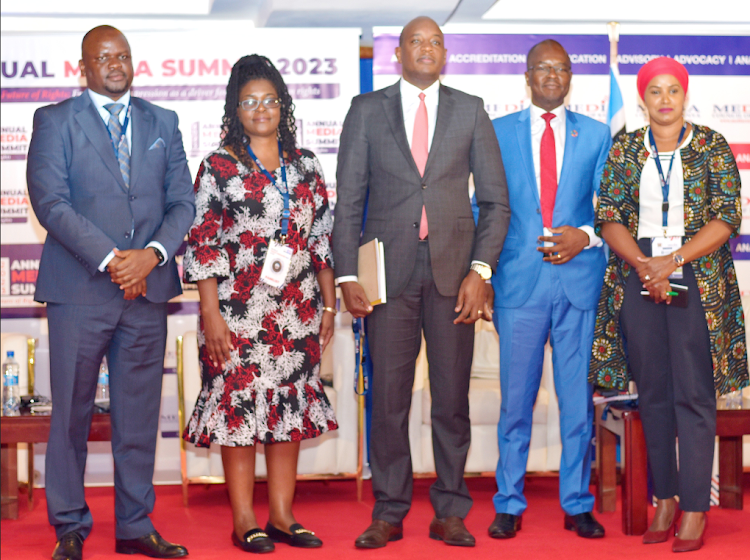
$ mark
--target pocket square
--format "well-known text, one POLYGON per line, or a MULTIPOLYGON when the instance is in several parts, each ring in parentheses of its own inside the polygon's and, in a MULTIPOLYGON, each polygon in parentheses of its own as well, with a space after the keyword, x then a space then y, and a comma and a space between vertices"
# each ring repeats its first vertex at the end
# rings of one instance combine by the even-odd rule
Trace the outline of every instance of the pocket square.
POLYGON ((161 148, 165 148, 166 144, 164 140, 160 137, 150 146, 149 150, 151 150, 161 148))

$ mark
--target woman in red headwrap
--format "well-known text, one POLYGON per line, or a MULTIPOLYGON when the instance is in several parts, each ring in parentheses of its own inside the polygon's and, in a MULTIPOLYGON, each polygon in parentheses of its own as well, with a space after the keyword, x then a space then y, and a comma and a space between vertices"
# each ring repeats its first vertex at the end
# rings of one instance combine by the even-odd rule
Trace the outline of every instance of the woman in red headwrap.
POLYGON ((589 380, 602 387, 625 389, 632 375, 638 386, 639 406, 658 505, 652 524, 642 540, 647 544, 665 542, 683 515, 672 549, 677 552, 701 548, 709 506, 716 420, 716 395, 740 389, 749 383, 743 311, 728 239, 736 234, 741 222, 740 179, 735 160, 724 137, 711 129, 684 121, 684 110, 689 76, 683 64, 662 56, 641 67, 637 82, 649 119, 649 126, 616 138, 604 169, 597 211, 597 232, 605 239, 611 250, 598 310, 589 380), (679 437, 679 470, 674 438, 679 437))

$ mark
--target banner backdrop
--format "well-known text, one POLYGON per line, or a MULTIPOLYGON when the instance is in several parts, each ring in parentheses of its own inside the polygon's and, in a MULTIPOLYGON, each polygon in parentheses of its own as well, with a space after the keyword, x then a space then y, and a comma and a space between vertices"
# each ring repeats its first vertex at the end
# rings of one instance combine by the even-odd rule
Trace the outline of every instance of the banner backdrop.
MULTIPOLYGON (((177 112, 191 174, 195 176, 202 157, 218 145, 227 83, 232 66, 240 56, 256 53, 268 56, 283 75, 294 101, 299 144, 317 154, 324 169, 331 206, 336 202, 335 170, 340 130, 352 97, 359 93, 359 29, 250 29, 245 36, 203 37, 188 32, 128 33, 135 73, 132 90, 135 95, 177 112)), ((31 135, 34 111, 39 107, 82 94, 84 84, 79 68, 81 34, 14 34, 2 34, 1 123, 0 150, 2 158, 2 198, 0 206, 2 245, 0 283, 3 318, 34 315, 33 296, 41 249, 46 234, 34 216, 28 200, 25 178, 26 156, 31 135)))
MULTIPOLYGON (((245 35, 211 36, 185 32, 127 33, 134 61, 133 94, 177 112, 191 174, 194 178, 202 158, 218 145, 227 84, 233 63, 243 55, 256 53, 268 56, 282 73, 294 100, 299 145, 316 152, 324 170, 331 207, 336 203, 335 169, 341 128, 352 97, 359 93, 359 29, 249 29, 245 35)), ((45 234, 29 204, 25 177, 27 152, 36 108, 82 94, 85 86, 78 68, 82 34, 2 34, 2 51, 0 152, 2 159, 0 215, 2 242, 0 249, 0 298, 4 332, 19 332, 38 339, 37 354, 36 393, 49 396, 49 360, 45 308, 32 301, 45 234)), ((176 376, 164 375, 159 434, 157 445, 155 482, 175 483, 180 479, 176 376)), ((164 368, 165 374, 176 373, 175 337, 197 327, 197 290, 189 290, 169 307, 167 347, 164 368)), ((90 443, 85 484, 111 484, 113 468, 109 443, 90 443)), ((42 483, 45 469, 44 444, 35 446, 35 465, 42 483)))
MULTIPOLYGON (((686 114, 687 120, 713 128, 725 136, 735 154, 742 180, 743 220, 739 237, 731 241, 742 295, 750 295, 750 36, 672 36, 620 35, 618 61, 628 131, 647 125, 646 114, 636 90, 636 74, 643 64, 658 56, 669 56, 686 65, 690 75, 686 114)), ((606 123, 609 86, 610 45, 605 32, 600 35, 548 35, 446 34, 447 62, 441 79, 444 84, 483 98, 488 115, 493 119, 527 108, 530 104, 530 91, 525 84, 526 54, 533 45, 549 37, 559 41, 570 55, 574 75, 566 102, 569 109, 606 123)), ((394 83, 401 74, 394 52, 401 29, 374 28, 374 88, 379 89, 394 83)))

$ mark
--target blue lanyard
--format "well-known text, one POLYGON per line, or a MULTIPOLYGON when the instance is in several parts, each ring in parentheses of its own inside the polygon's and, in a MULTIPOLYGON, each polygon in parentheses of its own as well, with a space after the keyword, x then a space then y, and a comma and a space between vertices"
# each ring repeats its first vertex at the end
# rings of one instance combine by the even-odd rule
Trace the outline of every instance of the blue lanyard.
POLYGON ((677 146, 673 152, 671 157, 668 171, 666 177, 664 175, 653 134, 652 129, 649 127, 649 140, 654 156, 662 188, 663 200, 662 206, 663 222, 663 227, 667 228, 669 204, 668 198, 669 194, 669 186, 672 168, 675 156, 678 151, 687 128, 687 122, 683 126, 677 142, 677 146))
POLYGON ((131 105, 129 101, 124 122, 121 128, 121 133, 117 143, 116 144, 113 138, 111 139, 113 146, 116 160, 118 158, 119 144, 126 135, 127 130, 129 123, 130 117, 131 105))
POLYGON ((279 154, 279 158, 281 165, 282 180, 284 185, 284 190, 282 191, 277 184, 275 178, 263 165, 252 150, 249 144, 246 147, 248 154, 253 160, 262 173, 263 173, 282 195, 284 199, 284 207, 282 215, 281 235, 282 243, 285 243, 288 232, 290 212, 289 207, 289 190, 287 180, 286 171, 282 148, 279 140, 278 146, 279 154))

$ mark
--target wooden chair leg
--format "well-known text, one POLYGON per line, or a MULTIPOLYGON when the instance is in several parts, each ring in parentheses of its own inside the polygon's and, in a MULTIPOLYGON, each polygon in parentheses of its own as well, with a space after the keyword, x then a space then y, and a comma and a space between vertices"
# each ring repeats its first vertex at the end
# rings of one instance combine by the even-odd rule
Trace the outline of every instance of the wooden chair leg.
POLYGON ((13 443, 3 443, 1 447, 0 456, 0 461, 2 466, 1 473, 1 511, 0 516, 4 519, 18 519, 18 485, 17 462, 17 444, 13 443))
POLYGON ((731 437, 723 436, 719 438, 719 496, 720 508, 743 510, 743 494, 742 479, 743 475, 742 454, 742 436, 735 436, 731 437))
POLYGON ((606 512, 615 511, 616 507, 617 491, 616 468, 616 450, 617 438, 615 434, 597 422, 596 425, 596 457, 597 487, 597 511, 601 513, 606 512))
POLYGON ((622 523, 623 533, 627 535, 643 535, 647 529, 647 462, 645 438, 640 418, 634 413, 622 414, 625 425, 624 435, 620 450, 623 454, 622 515, 622 523))
POLYGON ((34 499, 33 495, 34 491, 34 443, 27 443, 28 465, 28 507, 29 511, 34 510, 34 499))

